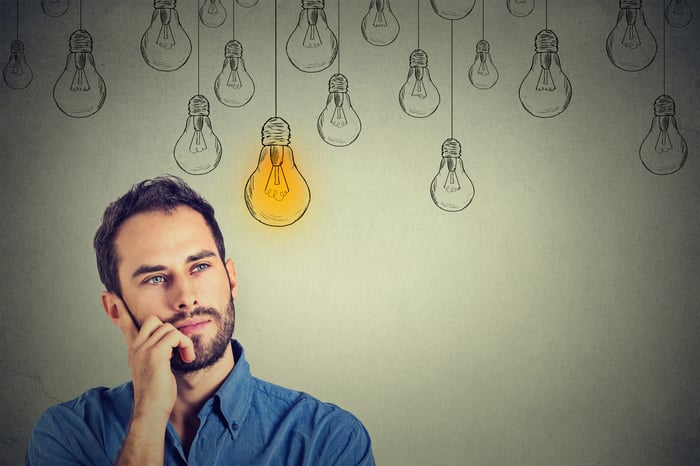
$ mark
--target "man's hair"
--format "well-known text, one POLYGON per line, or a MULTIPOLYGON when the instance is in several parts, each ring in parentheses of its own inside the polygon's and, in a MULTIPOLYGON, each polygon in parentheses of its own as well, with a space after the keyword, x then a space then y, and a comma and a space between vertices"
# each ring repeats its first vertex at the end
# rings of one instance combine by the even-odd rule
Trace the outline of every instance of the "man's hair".
POLYGON ((142 181, 132 186, 129 191, 108 206, 103 215, 101 224, 95 234, 93 244, 95 251, 99 276, 107 291, 115 292, 121 298, 121 289, 118 273, 119 258, 116 251, 115 240, 118 231, 121 225, 132 216, 139 213, 158 211, 170 213, 180 206, 186 206, 201 214, 211 230, 221 259, 225 261, 225 249, 223 236, 215 217, 213 207, 195 191, 181 179, 175 176, 170 175, 142 181))

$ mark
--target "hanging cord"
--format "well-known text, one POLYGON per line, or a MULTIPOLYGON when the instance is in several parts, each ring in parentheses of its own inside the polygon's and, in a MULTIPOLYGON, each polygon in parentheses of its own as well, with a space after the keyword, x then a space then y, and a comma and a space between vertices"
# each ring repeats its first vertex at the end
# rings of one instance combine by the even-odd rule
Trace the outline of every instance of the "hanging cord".
POLYGON ((236 0, 232 0, 232 39, 235 39, 235 8, 236 0))
POLYGON ((547 0, 545 0, 545 29, 548 29, 548 4, 547 0))
POLYGON ((275 117, 279 116, 278 115, 277 106, 277 86, 278 88, 277 79, 277 18, 277 0, 274 0, 274 99, 275 117))
POLYGON ((197 95, 200 95, 200 21, 198 5, 198 0, 195 9, 197 16, 196 20, 197 28, 197 95))
POLYGON ((484 0, 482 0, 482 40, 485 40, 485 7, 484 0))
MULTIPOLYGON (((666 95, 666 24, 665 11, 662 10, 662 21, 663 25, 662 36, 663 34, 662 40, 662 44, 663 58, 662 62, 663 82, 663 94, 666 95)), ((662 7, 663 9, 663 4, 662 7)))
POLYGON ((417 49, 420 49, 420 0, 417 0, 417 49))
POLYGON ((453 35, 453 30, 454 20, 450 20, 450 85, 450 137, 453 138, 454 132, 454 105, 453 101, 454 91, 453 83, 454 79, 454 60, 453 55, 454 51, 453 42, 454 44, 453 35))
POLYGON ((79 3, 79 29, 81 30, 83 29, 82 14, 82 0, 80 0, 79 3))
POLYGON ((19 0, 17 0, 16 5, 16 35, 17 33, 16 39, 19 40, 19 0))
POLYGON ((341 50, 340 43, 340 0, 338 0, 337 3, 338 10, 337 13, 337 43, 338 49, 337 56, 338 64, 337 62, 338 68, 338 74, 340 74, 340 54, 341 50))

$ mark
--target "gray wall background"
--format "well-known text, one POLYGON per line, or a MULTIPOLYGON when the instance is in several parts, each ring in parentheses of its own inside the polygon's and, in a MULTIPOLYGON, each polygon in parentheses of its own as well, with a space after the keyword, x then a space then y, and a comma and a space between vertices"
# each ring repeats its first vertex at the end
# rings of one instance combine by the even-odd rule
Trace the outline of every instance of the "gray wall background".
MULTIPOLYGON (((696 16, 686 29, 667 28, 667 92, 676 100, 678 121, 691 153, 684 168, 670 176, 652 176, 639 162, 638 147, 649 129, 656 97, 662 93, 662 49, 647 70, 631 74, 614 68, 605 54, 605 40, 616 20, 618 1, 550 1, 548 24, 559 35, 561 64, 573 84, 573 101, 563 114, 546 120, 532 117, 521 107, 516 91, 532 60, 534 35, 544 28, 544 2, 526 19, 510 16, 503 1, 486 1, 486 36, 501 77, 493 89, 481 92, 470 85, 466 73, 481 35, 480 1, 470 16, 454 23, 454 135, 463 145, 463 160, 477 190, 473 203, 461 213, 446 213, 434 206, 427 190, 440 162, 440 145, 450 134, 449 22, 435 15, 427 1, 421 1, 421 47, 428 52, 431 74, 443 97, 439 108, 429 119, 414 119, 402 113, 397 99, 416 40, 416 1, 391 2, 402 28, 398 40, 384 48, 369 46, 359 31, 368 1, 342 2, 341 71, 348 77, 353 104, 364 124, 360 138, 351 146, 336 149, 321 141, 315 127, 335 66, 317 74, 301 74, 288 61, 283 47, 297 20, 300 0, 278 0, 279 114, 290 123, 296 159, 312 190, 312 202, 306 215, 292 227, 272 229, 249 216, 242 197, 245 181, 256 166, 262 122, 274 114, 273 2, 262 0, 251 9, 236 8, 236 34, 257 88, 251 104, 236 110, 224 107, 212 93, 223 59, 223 46, 231 38, 230 17, 220 29, 201 28, 201 91, 211 101, 211 119, 225 151, 219 167, 206 176, 187 176, 175 163, 171 151, 184 127, 188 101, 196 92, 196 53, 178 72, 159 73, 144 64, 138 45, 152 13, 151 1, 83 2, 83 25, 94 36, 94 56, 109 91, 104 107, 89 119, 66 118, 53 103, 52 89, 65 64, 69 36, 78 26, 77 1, 61 19, 44 16, 38 1, 21 2, 21 35, 35 79, 22 91, 0 86, 2 236, 0 250, 5 272, 1 281, 0 350, 2 426, 0 463, 21 464, 30 428, 45 407, 97 385, 116 385, 130 378, 122 337, 102 312, 91 241, 104 207, 137 181, 166 173, 180 174, 215 205, 239 278, 237 337, 245 345, 255 375, 338 404, 355 413, 371 432, 378 465, 423 465, 700 464, 699 263, 700 144, 699 5, 691 1, 696 16)), ((2 0, 0 36, 7 57, 15 32, 15 1, 2 0)), ((650 27, 661 45, 663 1, 643 2, 650 27)), ((185 30, 196 41, 196 2, 180 0, 177 4, 185 30)), ((325 7, 334 30, 338 3, 330 0, 325 7)))

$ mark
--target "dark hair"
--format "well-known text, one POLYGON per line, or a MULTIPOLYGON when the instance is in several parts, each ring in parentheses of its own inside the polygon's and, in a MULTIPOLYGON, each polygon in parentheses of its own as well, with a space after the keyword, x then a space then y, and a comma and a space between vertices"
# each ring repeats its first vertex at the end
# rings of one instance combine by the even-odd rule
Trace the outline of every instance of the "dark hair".
POLYGON ((181 179, 175 176, 170 175, 142 181, 132 186, 130 190, 108 206, 103 215, 101 224, 95 233, 93 244, 95 251, 99 276, 107 291, 114 292, 121 297, 121 289, 118 273, 118 265, 119 261, 115 245, 115 237, 121 225, 133 215, 144 212, 156 211, 171 212, 179 206, 186 206, 200 213, 210 228, 220 256, 225 261, 225 249, 223 236, 214 215, 214 208, 195 191, 181 179))

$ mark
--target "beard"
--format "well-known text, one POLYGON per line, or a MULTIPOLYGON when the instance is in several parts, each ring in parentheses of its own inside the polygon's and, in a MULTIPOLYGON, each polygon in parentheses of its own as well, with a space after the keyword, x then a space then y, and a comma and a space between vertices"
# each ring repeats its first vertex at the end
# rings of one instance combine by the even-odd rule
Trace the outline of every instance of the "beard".
POLYGON ((190 337, 194 345, 195 359, 190 362, 183 361, 178 350, 174 350, 170 362, 173 372, 183 374, 201 370, 211 366, 221 358, 230 344, 235 325, 235 308, 232 296, 227 307, 223 313, 211 307, 199 307, 189 312, 183 311, 176 314, 165 322, 173 324, 181 320, 197 316, 208 316, 212 318, 212 324, 219 324, 216 334, 207 342, 201 335, 194 335, 190 337))

